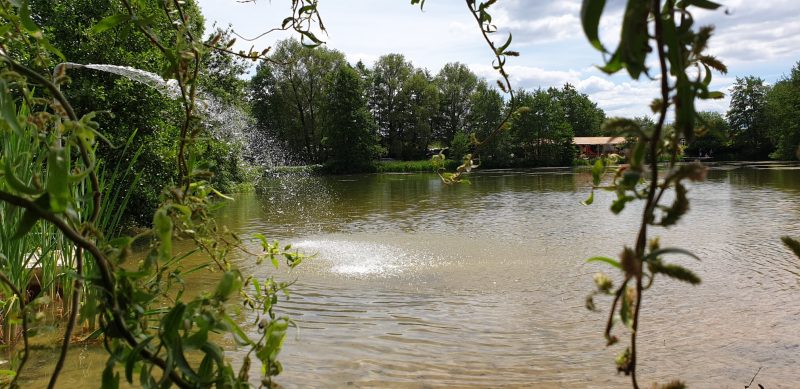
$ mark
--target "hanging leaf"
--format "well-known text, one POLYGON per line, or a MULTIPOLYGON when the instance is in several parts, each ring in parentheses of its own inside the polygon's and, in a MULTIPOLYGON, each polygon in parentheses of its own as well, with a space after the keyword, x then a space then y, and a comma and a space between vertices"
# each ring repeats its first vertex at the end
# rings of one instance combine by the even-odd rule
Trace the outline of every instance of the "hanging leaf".
POLYGON ((800 242, 788 236, 784 236, 782 237, 781 238, 782 242, 799 258, 800 258, 800 242))
MULTIPOLYGON (((16 231, 12 237, 12 241, 19 239, 28 233, 34 226, 39 219, 39 217, 37 213, 31 210, 26 209, 16 227, 16 231)), ((45 193, 34 201, 37 206, 45 211, 49 210, 50 204, 49 194, 45 193)))
POLYGON ((581 19, 584 32, 592 46, 601 51, 606 52, 606 51, 599 39, 598 29, 600 20, 605 4, 605 0, 583 0, 581 11, 581 19))
POLYGON ((621 265, 618 261, 608 257, 596 256, 597 257, 593 257, 586 260, 587 263, 592 262, 603 262, 608 264, 616 268, 621 269, 621 265))
POLYGON ((60 147, 52 147, 48 155, 47 166, 47 185, 46 189, 50 196, 50 210, 57 213, 65 211, 72 197, 69 186, 69 171, 70 173, 68 148, 60 147))
POLYGON ((173 223, 165 208, 161 208, 154 214, 153 225, 155 234, 159 241, 158 254, 158 258, 163 261, 166 261, 170 259, 172 255, 172 235, 173 223))
POLYGON ((128 14, 117 14, 106 17, 92 27, 89 34, 98 34, 115 27, 120 24, 127 21, 131 20, 131 16, 128 14))

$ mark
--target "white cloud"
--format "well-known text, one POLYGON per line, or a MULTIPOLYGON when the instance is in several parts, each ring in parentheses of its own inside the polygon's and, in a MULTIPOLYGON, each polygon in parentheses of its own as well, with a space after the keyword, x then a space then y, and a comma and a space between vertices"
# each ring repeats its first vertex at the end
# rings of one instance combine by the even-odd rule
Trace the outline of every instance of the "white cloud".
MULTIPOLYGON (((592 66, 601 63, 601 55, 586 42, 579 20, 581 0, 536 1, 526 0, 502 0, 492 7, 493 21, 500 29, 494 40, 505 40, 505 33, 511 32, 514 37, 511 48, 521 52, 521 58, 510 58, 507 67, 515 87, 536 88, 559 87, 568 82, 593 99, 611 115, 649 115, 649 102, 658 95, 658 83, 649 80, 631 81, 624 70, 613 76, 606 75, 592 66)), ((428 68, 434 75, 445 63, 457 61, 470 64, 471 69, 494 84, 497 74, 491 67, 492 55, 483 41, 477 26, 462 2, 428 1, 424 13, 404 1, 338 0, 321 2, 320 9, 330 33, 329 46, 345 53, 351 62, 361 60, 370 65, 382 54, 402 53, 417 66, 428 68)), ((721 0, 724 9, 716 11, 696 11, 696 26, 715 23, 717 30, 710 43, 711 51, 729 66, 730 77, 715 77, 713 88, 726 91, 738 76, 757 75, 772 83, 781 75, 788 73, 800 56, 800 0, 721 0)), ((279 23, 286 12, 288 0, 277 0, 252 4, 238 4, 233 0, 199 0, 208 21, 219 20, 222 25, 231 23, 239 30, 253 35, 279 23)), ((608 0, 600 28, 601 39, 608 49, 614 49, 618 41, 625 0, 608 0)), ((728 101, 722 100, 698 102, 698 108, 726 112, 728 101)), ((263 46, 273 43, 273 39, 261 41, 263 46)), ((648 62, 655 65, 652 55, 648 62)))

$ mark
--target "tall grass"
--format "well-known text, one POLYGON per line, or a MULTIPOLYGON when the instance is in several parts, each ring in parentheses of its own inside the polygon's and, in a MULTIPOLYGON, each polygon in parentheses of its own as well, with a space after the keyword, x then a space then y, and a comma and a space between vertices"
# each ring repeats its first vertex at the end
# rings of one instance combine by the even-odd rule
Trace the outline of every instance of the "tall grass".
MULTIPOLYGON (((37 222, 30 233, 19 237, 15 236, 23 216, 22 210, 0 201, 0 269, 17 289, 23 292, 26 301, 40 295, 58 303, 48 305, 53 318, 65 313, 62 309, 71 306, 73 280, 75 275, 75 247, 50 223, 37 222)), ((120 157, 113 165, 100 163, 96 166, 104 197, 96 226, 98 234, 107 240, 119 235, 125 227, 123 216, 134 186, 139 184, 142 174, 134 169, 142 151, 142 146, 134 151, 130 150, 135 131, 129 138, 121 152, 120 157)), ((46 177, 45 155, 41 153, 43 140, 33 131, 6 131, 0 142, 0 167, 5 175, 11 174, 28 187, 35 187, 35 181, 46 177)), ((0 315, 4 344, 13 343, 18 333, 16 326, 21 314, 19 300, 6 285, 0 285, 0 315)), ((92 213, 92 194, 90 188, 78 186, 76 196, 81 201, 75 206, 79 217, 82 221, 92 213)), ((85 262, 85 275, 93 274, 93 261, 89 260, 85 262)), ((8 176, 0 181, 0 189, 9 191, 8 176)), ((19 111, 19 115, 27 115, 28 107, 23 104, 19 111)), ((84 291, 84 295, 93 291, 84 291)))
MULTIPOLYGON (((20 237, 14 236, 23 217, 23 211, 4 202, 0 206, 0 269, 15 286, 18 290, 23 291, 23 298, 32 299, 37 294, 47 296, 53 299, 58 298, 59 285, 63 285, 63 295, 71 296, 71 284, 58 282, 73 264, 73 245, 67 241, 57 229, 50 224, 38 222, 29 233, 20 237)), ((35 181, 45 176, 45 155, 39 152, 42 140, 37 131, 6 131, 0 142, 0 161, 5 176, 11 175, 27 186, 34 187, 35 181)), ((19 300, 5 284, 0 289, 0 304, 2 319, 3 340, 7 344, 13 341, 17 334, 15 324, 21 316, 19 300)), ((0 189, 9 190, 8 177, 0 181, 0 189)), ((29 109, 24 103, 19 110, 19 114, 27 116, 29 109)))

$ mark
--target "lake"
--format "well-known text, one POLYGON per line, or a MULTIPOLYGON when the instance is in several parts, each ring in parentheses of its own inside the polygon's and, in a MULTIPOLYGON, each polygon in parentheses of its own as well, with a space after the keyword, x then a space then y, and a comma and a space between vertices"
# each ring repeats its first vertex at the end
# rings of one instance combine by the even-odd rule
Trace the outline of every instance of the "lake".
MULTIPOLYGON (((262 193, 239 196, 219 218, 243 237, 259 232, 316 256, 282 278, 297 279, 290 301, 281 303, 279 312, 291 315, 301 328, 289 335, 280 358, 286 370, 277 379, 286 388, 337 387, 468 387, 613 388, 629 385, 629 378, 616 374, 613 357, 623 346, 606 347, 602 334, 610 300, 595 299, 602 312, 589 312, 584 306, 585 297, 594 287, 592 275, 607 268, 584 260, 597 255, 616 257, 624 245, 634 245, 642 204, 631 205, 618 216, 608 210, 613 194, 597 192, 593 206, 580 205, 589 193, 591 174, 570 169, 480 171, 469 176, 472 184, 445 186, 435 174, 379 174, 324 177, 293 176, 268 181, 262 193)), ((686 265, 704 280, 694 287, 661 277, 644 296, 639 339, 639 381, 645 387, 680 377, 693 388, 742 387, 761 369, 754 382, 769 388, 794 387, 800 380, 800 262, 779 242, 782 235, 800 236, 800 164, 757 163, 749 164, 730 163, 711 166, 707 181, 690 185, 691 211, 675 228, 650 230, 661 237, 661 245, 688 248, 702 259, 667 257, 668 261, 686 265)), ((105 356, 93 347, 75 347, 60 385, 98 383, 105 356)), ((241 257, 238 261, 245 274, 268 274, 272 268, 241 257)), ((36 351, 32 371, 49 368, 56 356, 36 351)), ((242 355, 232 347, 229 353, 235 360, 242 355)), ((41 383, 31 378, 31 387, 41 383)))

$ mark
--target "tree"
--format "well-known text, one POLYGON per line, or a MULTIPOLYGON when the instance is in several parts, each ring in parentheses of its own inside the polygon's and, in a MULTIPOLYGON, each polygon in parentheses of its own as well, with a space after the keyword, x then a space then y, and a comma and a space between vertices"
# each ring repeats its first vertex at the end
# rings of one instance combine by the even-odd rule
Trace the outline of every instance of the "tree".
POLYGON ((766 98, 767 121, 769 128, 769 136, 775 146, 775 151, 770 156, 771 158, 785 160, 800 159, 800 61, 792 69, 790 74, 779 81, 768 91, 766 98))
POLYGON ((557 98, 550 92, 539 89, 533 92, 519 91, 517 95, 520 105, 528 107, 528 110, 522 113, 513 121, 511 129, 516 150, 514 154, 520 158, 522 164, 536 166, 571 165, 575 152, 573 143, 573 131, 557 98))
POLYGON ((439 95, 435 85, 424 71, 417 69, 405 82, 399 96, 399 122, 400 126, 397 132, 397 140, 392 145, 400 147, 394 151, 404 160, 425 159, 427 148, 432 136, 433 124, 436 118, 437 108, 439 104, 439 95))
POLYGON ((746 158, 759 159, 766 158, 771 148, 768 135, 766 108, 766 96, 770 89, 761 78, 749 76, 744 78, 737 78, 732 90, 730 107, 727 116, 735 146, 740 149, 738 154, 746 158))
POLYGON ((698 113, 698 117, 696 126, 697 130, 694 140, 688 145, 684 151, 685 155, 690 157, 707 155, 718 158, 722 155, 722 158, 729 158, 727 149, 730 147, 730 131, 728 123, 722 115, 716 112, 703 111, 698 113))
POLYGON ((372 166, 372 160, 376 153, 377 142, 374 132, 374 123, 364 98, 362 82, 358 72, 348 65, 344 64, 330 75, 329 87, 326 94, 327 102, 324 107, 324 112, 327 119, 324 126, 324 145, 328 148, 327 155, 327 163, 329 171, 340 172, 351 172, 368 171, 372 166))
POLYGON ((605 118, 605 114, 603 110, 598 107, 596 103, 592 102, 586 94, 579 93, 571 84, 567 83, 561 89, 551 88, 550 93, 558 100, 566 115, 568 121, 572 127, 576 136, 596 136, 600 135, 600 129, 605 118))
POLYGON ((400 138, 403 120, 401 111, 403 104, 401 94, 407 80, 414 72, 413 65, 400 54, 390 54, 379 57, 372 70, 372 83, 369 89, 369 105, 378 126, 378 131, 381 137, 383 145, 387 148, 390 157, 397 158, 402 158, 402 142, 400 138))
POLYGON ((434 138, 448 144, 456 133, 466 131, 467 119, 471 109, 470 98, 478 83, 477 77, 466 65, 457 62, 445 64, 434 80, 440 95, 439 110, 434 133, 434 138))
MULTIPOLYGON (((177 103, 153 89, 145 87, 129 79, 108 73, 77 69, 70 73, 71 82, 62 89, 79 113, 96 112, 126 113, 122 115, 99 115, 97 120, 105 136, 115 145, 123 144, 135 130, 138 143, 147 143, 151 147, 144 148, 135 171, 141 172, 140 185, 132 188, 129 211, 125 218, 137 224, 148 224, 150 216, 158 203, 158 195, 165 184, 174 178, 174 158, 163 158, 176 153, 172 148, 178 133, 178 123, 167 118, 179 116, 177 103), (169 113, 163 116, 152 113, 169 113)), ((143 35, 131 32, 131 26, 117 26, 115 33, 101 34, 89 34, 90 28, 104 18, 122 10, 121 4, 104 0, 77 1, 73 0, 54 2, 43 0, 32 0, 30 5, 32 17, 37 24, 47 26, 46 33, 50 41, 72 62, 83 64, 93 63, 130 66, 158 74, 167 65, 160 54, 143 35)), ((142 12, 153 16, 155 33, 164 33, 173 28, 161 12, 157 1, 142 2, 142 12)), ((194 26, 194 32, 202 34, 202 17, 192 2, 187 9, 198 24, 194 26)), ((119 151, 100 143, 98 153, 103 160, 117 155, 119 151)))
POLYGON ((322 144, 324 118, 321 113, 325 100, 325 91, 332 72, 347 62, 341 52, 320 47, 314 48, 306 47, 293 38, 278 42, 270 59, 261 62, 252 81, 253 96, 252 105, 254 113, 263 132, 275 137, 287 145, 290 151, 298 155, 305 163, 318 163, 326 161, 322 144))
MULTIPOLYGON (((482 140, 482 144, 478 151, 481 165, 488 167, 498 167, 511 165, 509 131, 502 131, 491 136, 490 135, 502 121, 505 104, 501 95, 496 89, 490 87, 486 80, 480 80, 469 98, 470 110, 466 119, 466 131, 470 134, 475 134, 478 139, 482 140)), ((458 155, 453 158, 460 158, 458 155)))

